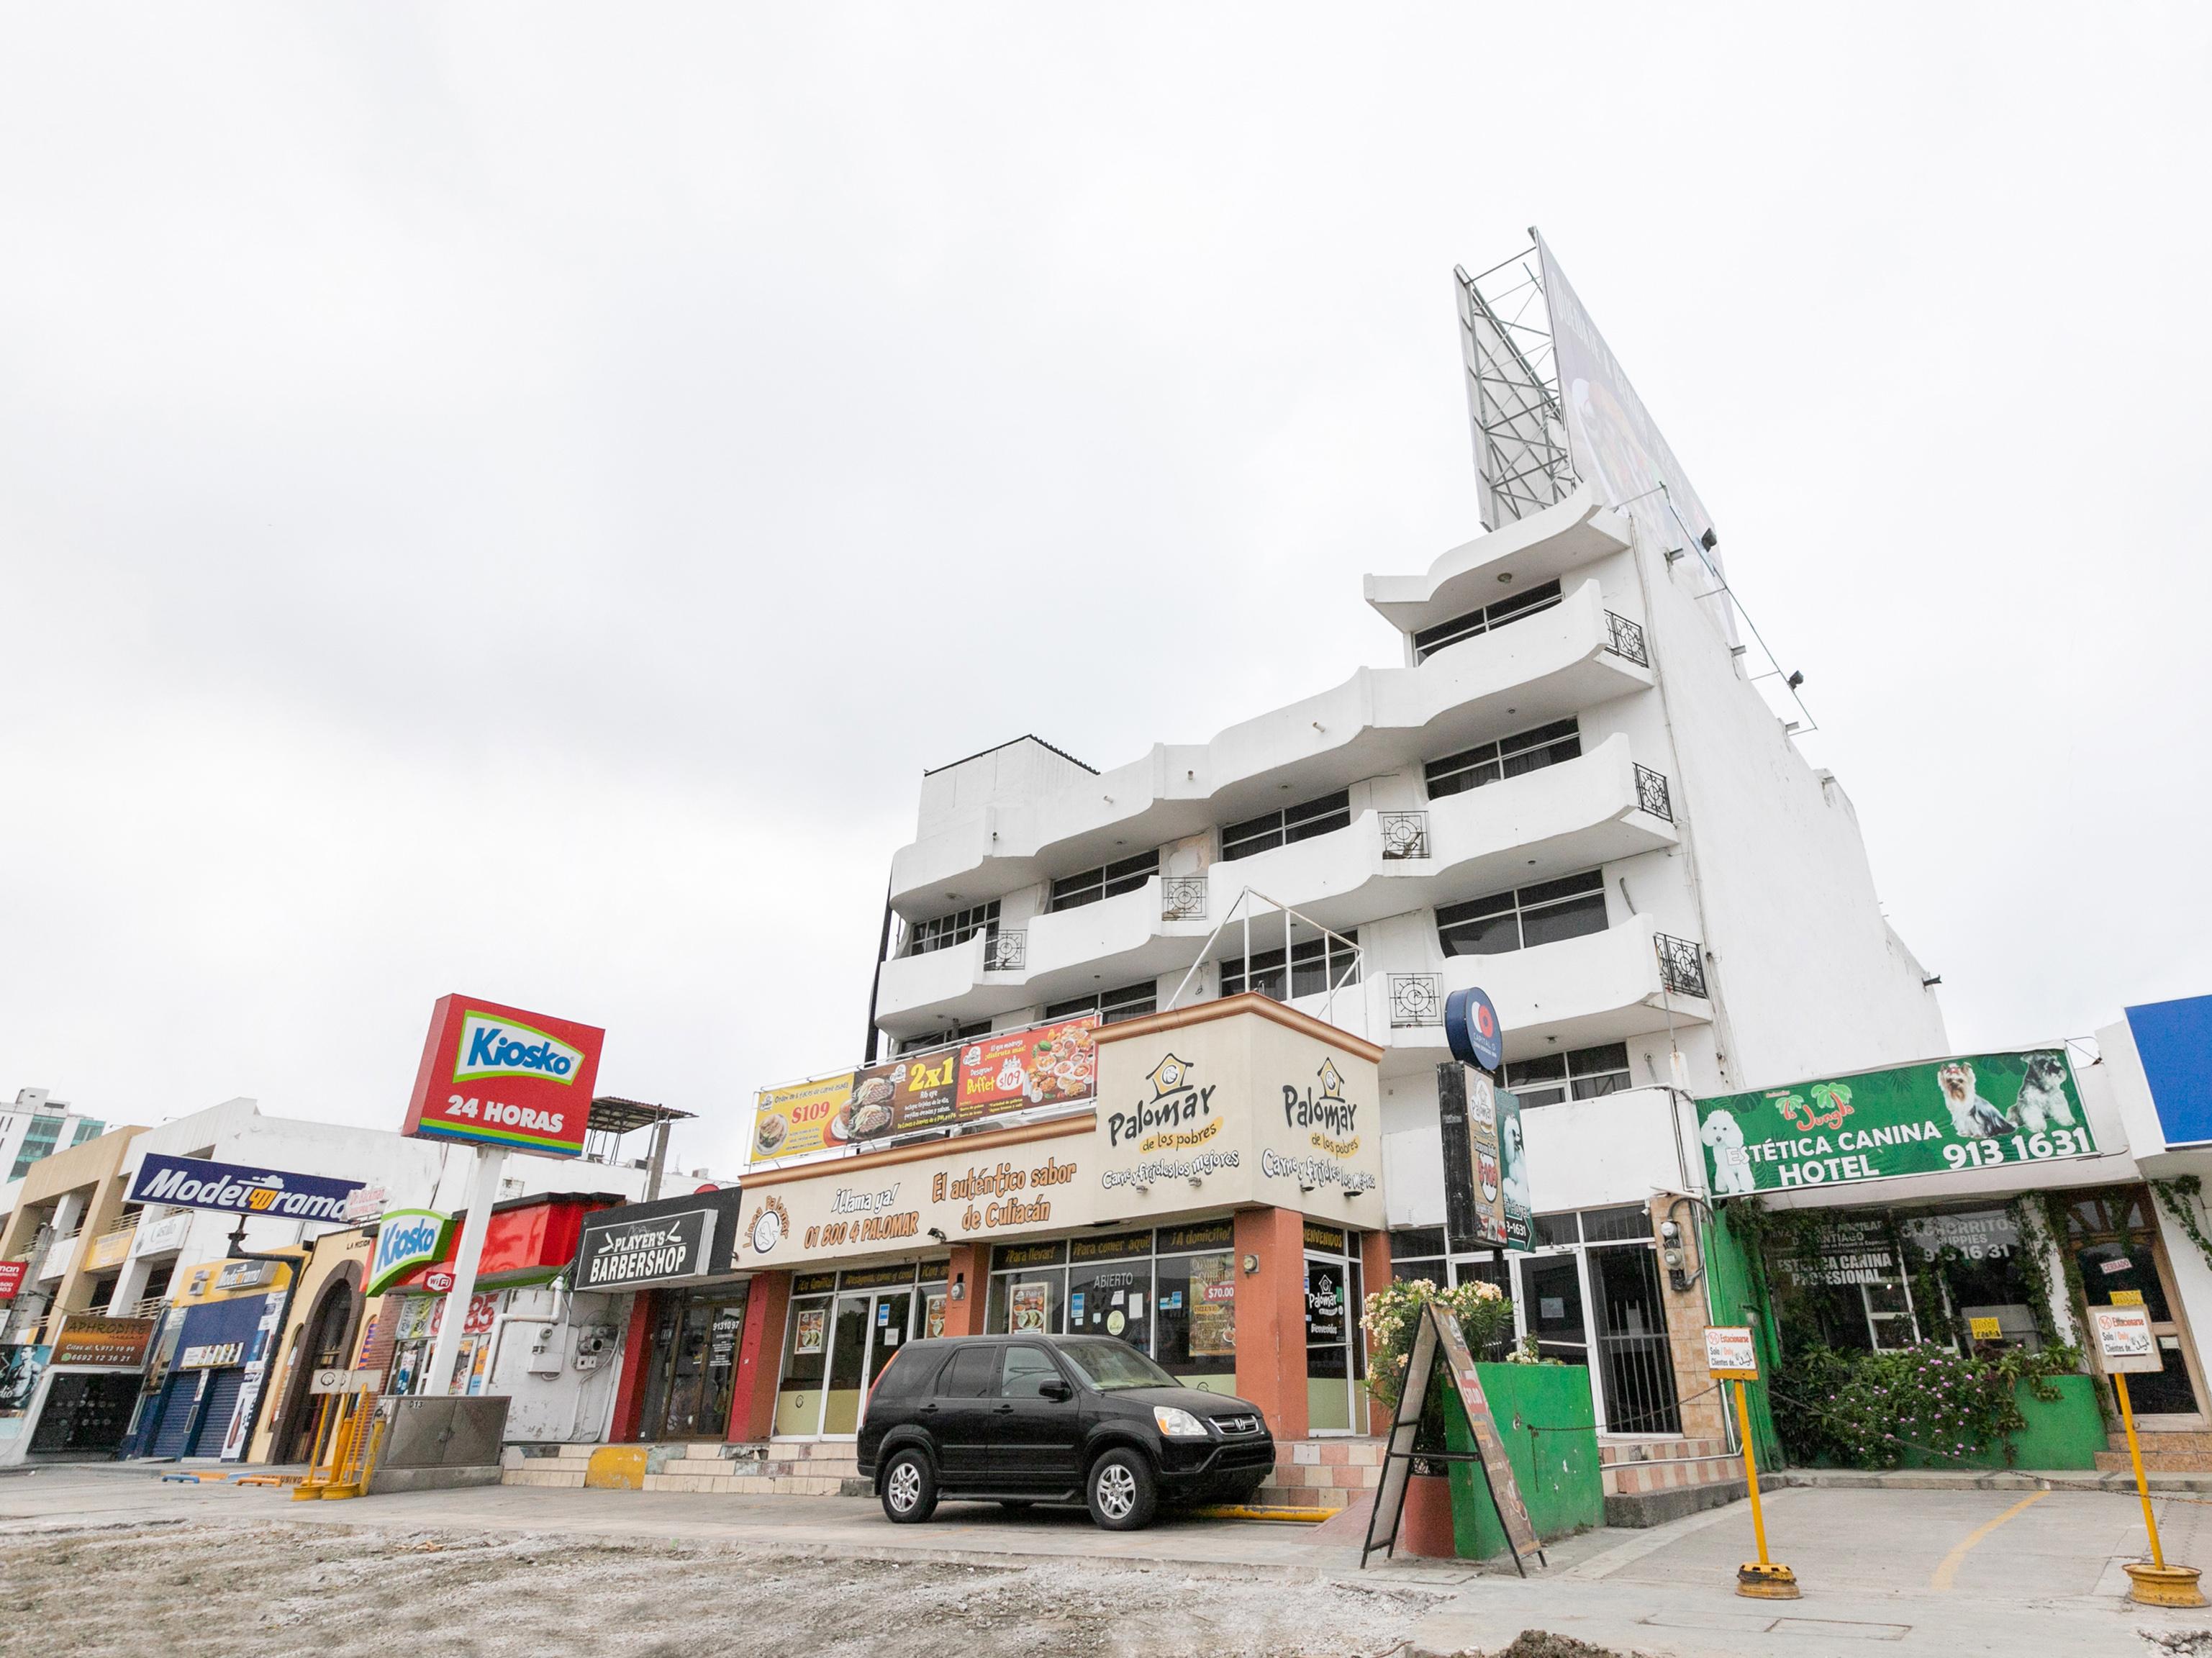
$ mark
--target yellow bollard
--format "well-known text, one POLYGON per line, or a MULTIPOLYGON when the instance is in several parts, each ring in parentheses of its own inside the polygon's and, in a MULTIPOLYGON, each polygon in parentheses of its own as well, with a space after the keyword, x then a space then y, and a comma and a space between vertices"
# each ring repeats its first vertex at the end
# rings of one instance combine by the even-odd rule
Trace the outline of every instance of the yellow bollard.
POLYGON ((1732 1381, 1759 1559, 1755 1562, 1740 1564, 1735 1593, 1751 1598, 1788 1600, 1802 1598, 1794 1573, 1789 1566, 1769 1560, 1744 1382, 1740 1378, 1732 1381))
POLYGON ((2198 1587, 2199 1570, 2194 1567, 2169 1565, 2165 1562, 2144 1470, 2125 1373, 2115 1370, 2110 1374, 2119 1404, 2152 1556, 2152 1564, 2128 1563, 2124 1566, 2131 1581, 2131 1598, 2138 1603, 2173 1607, 2204 1606, 2208 1601, 2198 1587))

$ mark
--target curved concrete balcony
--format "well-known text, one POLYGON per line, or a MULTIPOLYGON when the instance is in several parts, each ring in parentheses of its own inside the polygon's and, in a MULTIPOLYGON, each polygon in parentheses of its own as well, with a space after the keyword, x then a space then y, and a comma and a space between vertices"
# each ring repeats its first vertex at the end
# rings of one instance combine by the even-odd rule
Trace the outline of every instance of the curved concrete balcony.
POLYGON ((1662 932, 1648 914, 1586 936, 1500 955, 1446 957, 1440 970, 1416 973, 1372 972, 1368 1027, 1389 1048, 1384 1072, 1401 1075, 1449 1057, 1440 1016, 1444 995, 1477 985, 1488 992, 1498 1011, 1508 1062, 1637 1036, 1712 1021, 1711 1004, 1704 989, 1701 947, 1662 932))
MULTIPOLYGON (((884 1029, 904 1037, 1187 969, 1195 960, 1235 958, 1245 946, 1243 926, 1233 922, 1206 949, 1214 921, 1231 915, 1246 888, 1346 935, 1372 920, 1551 878, 1676 844, 1667 779, 1632 761, 1627 737, 1617 734, 1580 758, 1446 798, 1417 811, 1365 811, 1340 830, 1212 867, 1204 877, 1165 884, 1157 876, 1140 889, 1078 908, 1033 917, 1021 933, 1001 932, 999 962, 987 960, 982 940, 882 965, 877 1015, 884 1029), (1173 886, 1182 914, 1164 914, 1163 884, 1173 886)), ((1261 913, 1251 926, 1255 951, 1282 948, 1282 916, 1261 913)))
POLYGON ((1559 604, 1454 645, 1413 668, 1364 669, 1340 687, 1223 732, 1205 745, 1157 745, 1146 758, 1072 786, 1034 804, 982 807, 939 833, 902 848, 893 859, 892 904, 914 920, 995 896, 1444 755, 1511 731, 1544 723, 1654 683, 1638 623, 1608 610, 1595 579, 1567 591, 1559 604))
POLYGON ((1632 761, 1627 737, 1618 733, 1577 759, 1443 799, 1417 811, 1364 812, 1344 829, 1210 868, 1208 913, 1225 916, 1247 887, 1339 932, 1424 906, 1447 904, 1579 872, 1678 842, 1667 779, 1632 761))

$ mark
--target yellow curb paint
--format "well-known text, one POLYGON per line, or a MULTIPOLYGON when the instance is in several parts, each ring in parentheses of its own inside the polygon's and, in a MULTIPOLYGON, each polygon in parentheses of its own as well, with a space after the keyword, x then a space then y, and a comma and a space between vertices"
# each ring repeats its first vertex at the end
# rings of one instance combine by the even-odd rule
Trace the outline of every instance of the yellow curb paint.
POLYGON ((1968 1553, 1999 1527, 2051 1493, 2044 1490, 2027 1497, 1972 1532, 1946 1555, 1931 1576, 1929 1586, 1935 1591, 1952 1590, 1957 1572, 1968 1553))
POLYGON ((1297 1509, 1278 1507, 1221 1505, 1199 1508, 1188 1511, 1204 1517, 1310 1524, 1320 1524, 1342 1512, 1341 1509, 1297 1509))
POLYGON ((585 1487, 588 1489, 642 1490, 647 1467, 647 1449, 644 1445, 601 1448, 592 1452, 586 1468, 585 1487))

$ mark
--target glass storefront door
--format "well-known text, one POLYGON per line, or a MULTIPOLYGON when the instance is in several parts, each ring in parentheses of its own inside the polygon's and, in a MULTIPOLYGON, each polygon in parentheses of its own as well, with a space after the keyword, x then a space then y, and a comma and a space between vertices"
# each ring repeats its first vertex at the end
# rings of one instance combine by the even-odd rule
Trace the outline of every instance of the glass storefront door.
POLYGON ((744 1313, 745 1291, 684 1295, 666 1292, 654 1323, 654 1362, 647 1379, 647 1395, 642 1417, 646 1436, 656 1440, 720 1438, 726 1430, 732 1405, 737 1354, 744 1313))
POLYGON ((1353 1418, 1349 1337, 1355 1322, 1351 1312, 1349 1269, 1346 1260, 1309 1254, 1305 1261, 1305 1325, 1310 1433, 1350 1433, 1353 1418))
POLYGON ((823 1415, 818 1432, 830 1437, 856 1434, 864 1387, 875 1295, 865 1292, 839 1295, 835 1303, 830 1334, 828 1374, 824 1388, 823 1415))
POLYGON ((1521 1282, 1521 1306, 1527 1332, 1536 1338, 1540 1356, 1573 1365, 1586 1365, 1589 1362, 1579 1257, 1575 1252, 1521 1257, 1517 1262, 1521 1282))
POLYGON ((2155 1418, 2148 1425, 2166 1429, 2198 1427, 2203 1419, 2201 1399, 2193 1375, 2188 1343, 2174 1308, 2155 1218, 2147 1191, 2137 1187, 2095 1194, 2070 1204, 2068 1213, 2068 1248, 2074 1255, 2087 1306, 2136 1306, 2148 1312, 2163 1369, 2128 1376, 2130 1403, 2138 1418, 2155 1418))

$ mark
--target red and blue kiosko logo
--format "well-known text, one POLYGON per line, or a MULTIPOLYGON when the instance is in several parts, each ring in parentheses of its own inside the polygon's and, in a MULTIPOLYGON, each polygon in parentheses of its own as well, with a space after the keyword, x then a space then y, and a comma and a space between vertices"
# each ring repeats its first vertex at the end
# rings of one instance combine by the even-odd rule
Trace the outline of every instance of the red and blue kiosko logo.
POLYGON ((435 1009, 403 1132, 411 1136, 489 1145, 506 1145, 557 1156, 577 1156, 582 1151, 605 1031, 597 1028, 457 994, 441 998, 435 1009))

